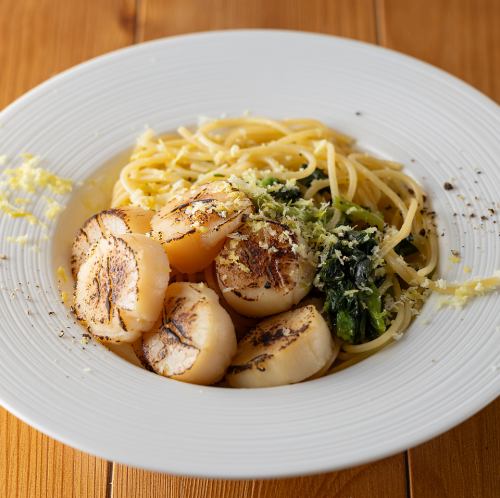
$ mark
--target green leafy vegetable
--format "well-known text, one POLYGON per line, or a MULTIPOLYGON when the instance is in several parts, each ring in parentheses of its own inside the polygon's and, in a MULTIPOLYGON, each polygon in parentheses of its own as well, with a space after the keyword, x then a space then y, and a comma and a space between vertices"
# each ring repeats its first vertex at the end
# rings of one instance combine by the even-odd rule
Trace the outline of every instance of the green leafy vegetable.
POLYGON ((346 200, 339 197, 335 197, 333 203, 334 207, 338 209, 346 215, 348 219, 365 223, 371 226, 376 226, 380 230, 382 230, 384 226, 384 221, 381 215, 372 211, 367 208, 362 207, 352 202, 346 200))
POLYGON ((326 174, 320 169, 316 168, 312 174, 300 180, 299 179, 299 183, 305 187, 309 188, 314 180, 322 180, 328 178, 326 174))
POLYGON ((370 322, 372 326, 379 335, 384 332, 386 327, 385 320, 386 313, 382 309, 382 305, 380 293, 376 287, 373 285, 371 286, 372 292, 367 295, 365 302, 366 302, 367 310, 369 314, 370 322))
POLYGON ((410 235, 401 241, 394 249, 396 253, 403 257, 405 257, 417 253, 418 251, 417 247, 413 243, 413 239, 414 241, 413 235, 410 235))
POLYGON ((301 192, 299 188, 295 186, 288 186, 284 184, 277 179, 273 177, 269 177, 260 181, 260 185, 263 187, 270 187, 277 186, 274 188, 268 189, 268 193, 276 200, 285 203, 290 203, 298 200, 301 196, 301 192))
POLYGON ((349 311, 345 310, 341 310, 337 312, 336 319, 336 332, 338 337, 348 342, 352 342, 352 338, 355 334, 356 324, 352 315, 349 311))
POLYGON ((384 332, 386 328, 387 313, 384 309, 382 299, 377 288, 378 280, 374 277, 382 278, 385 261, 376 255, 384 223, 380 215, 349 201, 337 198, 332 202, 318 202, 311 199, 304 199, 301 195, 310 183, 325 174, 317 169, 311 176, 294 184, 271 177, 260 179, 249 177, 243 179, 232 178, 233 183, 250 196, 256 208, 256 213, 250 216, 255 220, 275 220, 286 225, 297 235, 298 243, 296 251, 319 268, 314 284, 324 296, 324 309, 333 333, 348 343, 357 344, 372 340, 384 332), (339 208, 343 214, 341 224, 333 225, 334 215, 339 208), (345 224, 344 220, 363 223, 366 228, 358 228, 345 224), (296 191, 296 195, 284 191, 296 191))
POLYGON ((326 260, 318 275, 322 290, 325 294, 325 302, 324 309, 338 337, 352 344, 357 344, 377 337, 385 331, 385 314, 382 310, 382 300, 374 281, 374 262, 373 250, 378 244, 375 233, 372 228, 364 230, 349 230, 340 235, 337 242, 331 246, 326 260))
POLYGON ((284 186, 270 194, 277 200, 286 203, 297 201, 301 197, 301 193, 298 187, 294 187, 288 188, 284 186))

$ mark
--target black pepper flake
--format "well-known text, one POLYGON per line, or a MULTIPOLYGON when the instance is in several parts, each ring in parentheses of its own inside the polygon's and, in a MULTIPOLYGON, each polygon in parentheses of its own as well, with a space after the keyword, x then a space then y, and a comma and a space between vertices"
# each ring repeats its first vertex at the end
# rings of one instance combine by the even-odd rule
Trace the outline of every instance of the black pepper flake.
POLYGON ((459 251, 457 250, 452 249, 451 252, 452 256, 457 257, 461 256, 460 255, 459 251))
POLYGON ((488 208, 489 213, 492 215, 496 214, 496 211, 494 209, 490 208, 488 208))
POLYGON ((481 220, 486 221, 487 221, 488 217, 487 219, 487 216, 482 215, 480 218, 481 220))
POLYGON ((471 203, 466 203, 467 208, 468 207, 471 207, 471 203))
POLYGON ((359 111, 356 111, 355 114, 356 116, 360 116, 363 114, 359 111))
POLYGON ((48 314, 50 316, 52 316, 56 314, 54 311, 49 311, 48 314))
POLYGON ((412 158, 411 160, 410 158, 410 162, 415 163, 416 161, 416 160, 412 158))
POLYGON ((421 236, 425 236, 426 235, 426 231, 423 227, 419 232, 419 233, 421 236))
POLYGON ((479 175, 483 173, 481 170, 476 171, 477 174, 479 175))
POLYGON ((63 337, 65 333, 64 330, 61 330, 58 335, 59 337, 63 337))
POLYGON ((264 285, 265 288, 267 289, 271 288, 271 283, 267 281, 266 281, 264 285))
POLYGON ((408 192, 412 195, 416 194, 415 193, 413 189, 412 188, 408 188, 408 192))
POLYGON ((455 212, 453 214, 454 218, 455 217, 459 214, 455 212))
POLYGON ((444 189, 450 191, 448 190, 453 190, 454 188, 454 187, 451 183, 447 182, 446 181, 443 185, 444 189))
POLYGON ((474 183, 476 184, 480 183, 476 180, 474 180, 474 183))
POLYGON ((472 213, 468 216, 471 218, 475 218, 476 217, 475 213, 472 213))

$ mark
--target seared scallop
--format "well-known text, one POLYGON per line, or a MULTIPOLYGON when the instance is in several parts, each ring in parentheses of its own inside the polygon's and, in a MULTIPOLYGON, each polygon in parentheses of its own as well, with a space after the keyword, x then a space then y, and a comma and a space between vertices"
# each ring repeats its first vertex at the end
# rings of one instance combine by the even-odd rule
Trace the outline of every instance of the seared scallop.
POLYGON ((191 189, 181 195, 177 195, 160 210, 152 219, 152 236, 163 243, 173 267, 184 273, 195 273, 204 269, 212 262, 224 243, 226 236, 237 229, 253 209, 252 203, 247 196, 224 181, 218 181, 191 189))
POLYGON ((274 316, 263 321, 248 333, 238 344, 238 350, 227 371, 226 380, 231 387, 263 387, 276 386, 297 383, 310 377, 332 362, 332 357, 338 352, 326 322, 314 305, 309 305, 274 316))
POLYGON ((340 341, 336 341, 334 338, 333 344, 333 348, 330 359, 327 361, 323 367, 311 376, 306 379, 308 380, 313 380, 321 377, 327 374, 330 370, 338 355, 340 351, 340 341))
POLYGON ((161 375, 189 383, 208 385, 215 383, 222 378, 236 351, 236 338, 233 324, 228 314, 219 303, 217 294, 203 283, 175 282, 168 287, 161 319, 154 329, 143 336, 143 356, 153 371, 161 375))
POLYGON ((108 342, 133 342, 139 338, 143 332, 151 329, 160 316, 169 279, 169 265, 168 258, 160 243, 144 235, 138 234, 125 234, 120 237, 109 236, 101 239, 93 246, 88 258, 79 269, 75 291, 75 312, 78 318, 96 337, 108 342))
POLYGON ((81 265, 87 258, 93 244, 103 237, 110 235, 119 236, 128 233, 137 233, 144 234, 150 230, 150 223, 153 212, 145 210, 139 207, 131 206, 115 209, 111 209, 103 211, 93 216, 87 220, 79 231, 73 242, 71 262, 72 272, 75 278, 81 265))
POLYGON ((314 267, 308 259, 301 255, 298 237, 285 225, 272 221, 249 221, 227 240, 222 250, 215 260, 217 279, 225 299, 237 312, 249 317, 262 317, 288 310, 302 299, 309 292, 314 275, 314 267))

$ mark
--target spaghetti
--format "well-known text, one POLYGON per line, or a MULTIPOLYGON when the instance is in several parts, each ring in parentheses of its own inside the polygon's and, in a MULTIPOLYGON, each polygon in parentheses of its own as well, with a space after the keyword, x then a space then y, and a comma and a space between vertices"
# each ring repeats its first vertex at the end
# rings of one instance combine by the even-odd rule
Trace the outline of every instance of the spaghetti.
MULTIPOLYGON (((351 215, 354 220, 356 208, 363 205, 364 225, 377 226, 376 216, 381 217, 380 241, 373 256, 383 261, 384 270, 379 276, 376 290, 383 300, 387 323, 386 329, 377 337, 357 344, 345 342, 332 370, 340 369, 368 356, 401 336, 431 290, 445 294, 463 303, 468 298, 498 286, 500 282, 499 275, 455 285, 429 279, 438 264, 438 246, 434 212, 429 208, 427 196, 418 183, 403 172, 401 164, 373 157, 356 149, 353 139, 336 131, 313 119, 288 119, 280 121, 254 117, 242 117, 207 121, 193 131, 181 126, 176 134, 156 137, 150 129, 140 137, 128 163, 123 168, 113 190, 112 207, 134 205, 158 211, 174 196, 196 186, 223 179, 234 183, 235 179, 252 178, 253 184, 272 178, 286 187, 307 181, 302 198, 318 206, 333 206, 336 198, 353 205, 344 209, 334 209, 329 225, 334 227, 351 215), (404 241, 410 241, 415 253, 406 256, 399 249, 404 241)), ((190 281, 204 280, 212 289, 218 286, 209 268, 205 273, 184 277, 190 281)), ((247 330, 249 321, 233 312, 230 317, 247 330)))

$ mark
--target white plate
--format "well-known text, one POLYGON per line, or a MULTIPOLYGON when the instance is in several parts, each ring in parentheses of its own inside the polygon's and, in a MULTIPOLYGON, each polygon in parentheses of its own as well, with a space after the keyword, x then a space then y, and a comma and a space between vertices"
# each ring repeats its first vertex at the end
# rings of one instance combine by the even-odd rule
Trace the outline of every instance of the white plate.
MULTIPOLYGON (((247 478, 301 474, 343 468, 382 457, 422 442, 454 426, 493 400, 500 393, 500 297, 496 293, 470 303, 463 312, 436 308, 438 297, 430 299, 403 339, 361 364, 326 378, 297 385, 259 390, 231 390, 190 385, 171 381, 130 365, 98 344, 83 348, 78 339, 81 333, 58 301, 54 270, 68 249, 61 242, 70 239, 84 212, 67 210, 51 234, 58 230, 56 242, 40 242, 40 252, 6 243, 5 236, 29 233, 32 238, 40 237, 40 229, 4 216, 0 218, 0 251, 11 259, 0 262, 0 400, 7 409, 40 430, 65 443, 107 459, 159 471, 202 476, 247 478)), ((499 224, 479 219, 498 198, 500 179, 500 114, 497 105, 462 82, 422 62, 374 46, 333 37, 277 31, 225 31, 178 37, 131 47, 86 63, 45 82, 10 106, 0 116, 0 152, 11 157, 25 150, 42 156, 45 166, 76 181, 87 178, 132 144, 146 124, 161 132, 196 121, 198 116, 238 115, 245 111, 278 118, 290 116, 314 117, 359 138, 361 145, 385 157, 401 160, 430 193, 445 237, 441 237, 442 275, 447 279, 466 278, 461 265, 448 264, 449 249, 458 249, 475 275, 488 275, 500 266, 499 224), (450 179, 458 188, 447 193, 441 185, 450 179), (476 212, 474 219, 459 214, 476 212)), ((43 209, 41 195, 36 208, 43 209)))

